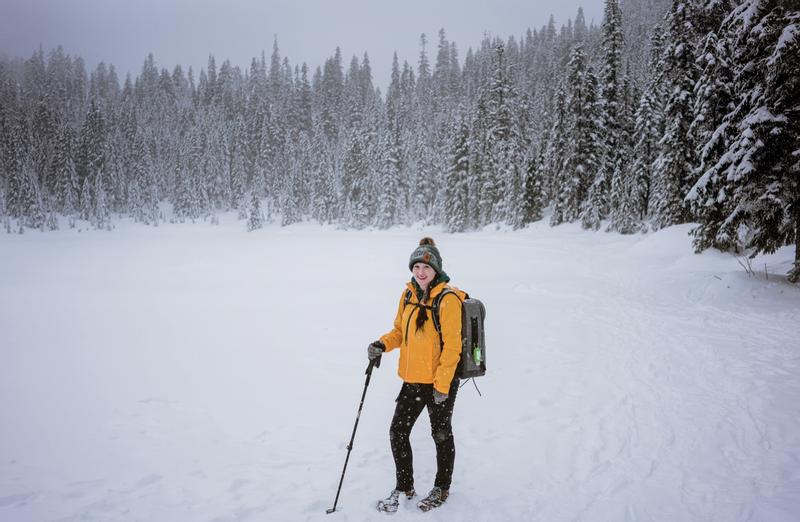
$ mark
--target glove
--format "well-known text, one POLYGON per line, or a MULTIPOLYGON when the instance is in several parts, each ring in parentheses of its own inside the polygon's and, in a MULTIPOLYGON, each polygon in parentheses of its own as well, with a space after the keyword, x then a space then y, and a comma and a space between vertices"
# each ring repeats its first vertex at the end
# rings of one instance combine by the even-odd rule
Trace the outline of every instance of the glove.
POLYGON ((382 355, 385 350, 385 345, 380 341, 376 341, 368 345, 368 359, 372 360, 376 359, 382 355))
POLYGON ((434 388, 433 395, 434 404, 439 405, 445 402, 448 398, 448 394, 446 394, 442 393, 435 389, 434 388))

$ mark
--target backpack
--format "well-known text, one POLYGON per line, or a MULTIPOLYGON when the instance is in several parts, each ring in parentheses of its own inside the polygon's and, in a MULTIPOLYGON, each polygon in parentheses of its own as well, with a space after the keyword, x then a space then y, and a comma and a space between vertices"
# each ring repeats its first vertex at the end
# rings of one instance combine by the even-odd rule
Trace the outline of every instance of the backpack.
MULTIPOLYGON (((484 322, 486 313, 484 304, 478 299, 470 298, 469 294, 453 287, 447 286, 434 300, 431 306, 417 304, 431 310, 434 326, 440 337, 440 347, 443 343, 439 313, 439 309, 442 298, 446 295, 453 294, 462 302, 462 343, 460 360, 455 373, 455 378, 466 379, 482 376, 486 374, 486 356, 484 322)), ((407 289, 404 306, 409 304, 412 296, 412 291, 407 289)))

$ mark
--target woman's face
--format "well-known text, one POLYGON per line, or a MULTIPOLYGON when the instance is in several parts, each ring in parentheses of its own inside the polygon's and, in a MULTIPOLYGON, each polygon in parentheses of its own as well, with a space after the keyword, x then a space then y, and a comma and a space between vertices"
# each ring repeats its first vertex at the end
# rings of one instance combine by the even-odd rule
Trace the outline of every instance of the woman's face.
POLYGON ((413 277, 414 277, 417 283, 424 292, 436 275, 436 271, 429 265, 424 263, 415 263, 412 268, 413 277))

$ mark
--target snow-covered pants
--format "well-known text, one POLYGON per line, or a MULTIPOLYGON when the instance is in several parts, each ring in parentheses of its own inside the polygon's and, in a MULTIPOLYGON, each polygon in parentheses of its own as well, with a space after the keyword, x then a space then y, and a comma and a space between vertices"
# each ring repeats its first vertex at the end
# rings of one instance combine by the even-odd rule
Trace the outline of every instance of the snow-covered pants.
POLYGON ((391 446, 396 468, 396 489, 409 492, 414 486, 412 449, 409 438, 411 431, 422 410, 427 407, 431 425, 431 432, 435 443, 437 456, 437 472, 434 485, 448 491, 451 483, 455 457, 455 447, 452 429, 452 416, 459 383, 459 379, 453 379, 447 400, 438 405, 433 402, 433 385, 404 383, 396 400, 396 407, 390 430, 391 446))

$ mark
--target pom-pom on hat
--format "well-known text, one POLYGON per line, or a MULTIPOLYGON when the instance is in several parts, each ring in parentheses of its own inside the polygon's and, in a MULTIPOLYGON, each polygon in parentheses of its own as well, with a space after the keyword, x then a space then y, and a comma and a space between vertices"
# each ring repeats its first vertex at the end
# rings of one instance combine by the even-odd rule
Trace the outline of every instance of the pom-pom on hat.
POLYGON ((415 263, 424 263, 430 266, 439 274, 446 277, 446 275, 442 268, 442 257, 433 239, 429 237, 425 237, 420 241, 419 245, 412 253, 409 260, 409 269, 412 270, 415 263))

